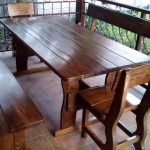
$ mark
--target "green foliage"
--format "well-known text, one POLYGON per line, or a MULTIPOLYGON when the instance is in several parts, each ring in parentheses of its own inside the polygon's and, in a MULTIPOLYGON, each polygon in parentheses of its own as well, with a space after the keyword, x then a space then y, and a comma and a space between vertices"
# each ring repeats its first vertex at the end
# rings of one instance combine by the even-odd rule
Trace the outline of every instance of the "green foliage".
POLYGON ((2 41, 3 37, 3 33, 0 29, 0 41, 2 41))

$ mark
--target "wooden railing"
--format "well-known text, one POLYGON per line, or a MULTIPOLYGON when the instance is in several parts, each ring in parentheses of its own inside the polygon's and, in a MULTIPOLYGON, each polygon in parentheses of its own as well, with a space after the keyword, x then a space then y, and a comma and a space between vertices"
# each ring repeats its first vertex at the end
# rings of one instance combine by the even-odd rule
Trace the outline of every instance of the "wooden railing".
MULTIPOLYGON (((110 23, 109 24, 103 21, 97 21, 96 26, 95 32, 102 34, 107 37, 112 39, 125 45, 132 48, 140 51, 146 54, 150 54, 150 39, 142 36, 138 34, 131 32, 128 31, 121 28, 119 28, 115 26, 110 23)), ((84 23, 84 26, 88 29, 91 22, 91 18, 86 16, 86 13, 89 3, 94 3, 101 6, 105 8, 110 8, 118 11, 119 12, 142 18, 148 20, 146 21, 150 21, 150 10, 139 8, 132 6, 123 4, 108 0, 97 0, 89 2, 85 1, 82 1, 82 10, 81 10, 83 15, 82 16, 82 26, 84 23)))

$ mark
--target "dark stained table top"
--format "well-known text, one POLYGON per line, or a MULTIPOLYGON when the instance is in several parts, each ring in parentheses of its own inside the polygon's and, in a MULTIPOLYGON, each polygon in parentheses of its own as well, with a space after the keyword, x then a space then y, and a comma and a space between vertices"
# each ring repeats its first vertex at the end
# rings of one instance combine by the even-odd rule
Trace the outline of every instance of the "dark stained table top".
POLYGON ((29 47, 39 56, 45 60, 46 64, 52 68, 56 74, 60 76, 64 80, 70 80, 79 78, 84 78, 87 76, 92 76, 96 75, 101 74, 110 70, 117 69, 124 66, 133 66, 145 62, 150 62, 150 57, 109 39, 107 38, 92 32, 68 21, 61 17, 55 16, 37 16, 39 17, 18 18, 8 19, 10 18, 0 20, 10 31, 29 47))

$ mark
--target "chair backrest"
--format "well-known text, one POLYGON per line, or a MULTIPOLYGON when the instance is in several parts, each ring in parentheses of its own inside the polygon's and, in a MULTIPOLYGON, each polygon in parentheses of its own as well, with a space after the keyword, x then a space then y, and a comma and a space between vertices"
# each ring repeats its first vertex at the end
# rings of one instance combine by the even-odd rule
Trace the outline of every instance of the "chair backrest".
POLYGON ((11 4, 8 4, 8 13, 10 17, 23 16, 32 16, 34 13, 33 3, 15 3, 11 4))
MULTIPOLYGON (((150 64, 146 64, 130 69, 122 70, 124 71, 119 71, 116 76, 116 78, 113 85, 113 89, 115 89, 115 95, 111 105, 110 110, 108 116, 108 120, 113 120, 114 117, 116 122, 117 123, 125 108, 126 104, 126 99, 128 88, 141 84, 148 83, 148 87, 145 93, 141 102, 143 106, 144 105, 147 104, 148 95, 150 98, 150 93, 146 92, 149 91, 150 91, 150 64), (113 112, 113 116, 112 114, 113 112)), ((146 109, 148 109, 150 106, 150 102, 149 104, 146 109)))
POLYGON ((89 4, 88 10, 87 11, 87 15, 91 17, 93 17, 92 25, 91 26, 91 30, 93 31, 95 27, 96 21, 96 19, 98 19, 111 24, 119 27, 130 31, 146 37, 150 38, 150 21, 142 19, 137 17, 122 13, 118 11, 107 8, 102 7, 94 4, 89 4))
POLYGON ((150 80, 150 65, 148 64, 146 64, 141 66, 133 68, 132 69, 130 73, 130 78, 129 87, 134 87, 132 86, 140 85, 146 83, 148 83, 150 80))

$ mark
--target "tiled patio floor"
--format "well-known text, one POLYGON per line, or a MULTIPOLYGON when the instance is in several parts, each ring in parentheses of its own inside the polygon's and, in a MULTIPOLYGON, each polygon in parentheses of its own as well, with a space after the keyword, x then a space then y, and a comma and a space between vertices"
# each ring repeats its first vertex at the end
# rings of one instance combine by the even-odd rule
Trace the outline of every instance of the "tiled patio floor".
MULTIPOLYGON (((62 101, 62 91, 59 77, 54 74, 51 70, 47 71, 34 74, 29 74, 18 76, 17 78, 21 85, 31 98, 39 109, 43 115, 45 119, 44 123, 40 125, 26 130, 26 144, 27 150, 97 150, 99 149, 93 141, 88 137, 84 139, 80 137, 80 130, 78 130, 60 137, 53 137, 53 133, 56 128, 58 128, 59 122, 59 117, 62 101)), ((0 56, 0 60, 1 58, 14 73, 15 70, 15 60, 11 55, 10 53, 1 53, 0 56)), ((122 120, 126 120, 127 124, 131 130, 134 130, 135 126, 134 117, 136 117, 132 114, 130 113, 123 115, 122 120)), ((94 130, 103 138, 101 139, 105 139, 104 134, 104 128, 101 124, 97 124, 92 126, 93 130, 94 130)), ((45 66, 35 57, 31 57, 29 60, 29 65, 30 67, 45 66)), ((150 116, 149 114, 148 127, 149 127, 148 134, 145 144, 146 149, 144 150, 150 150, 150 116)), ((125 138, 126 137, 118 128, 118 139, 120 140, 125 138)), ((124 149, 127 150, 134 150, 134 149, 131 145, 131 147, 124 149)), ((81 114, 79 111, 78 116, 78 120, 82 119, 80 118, 81 114)))

